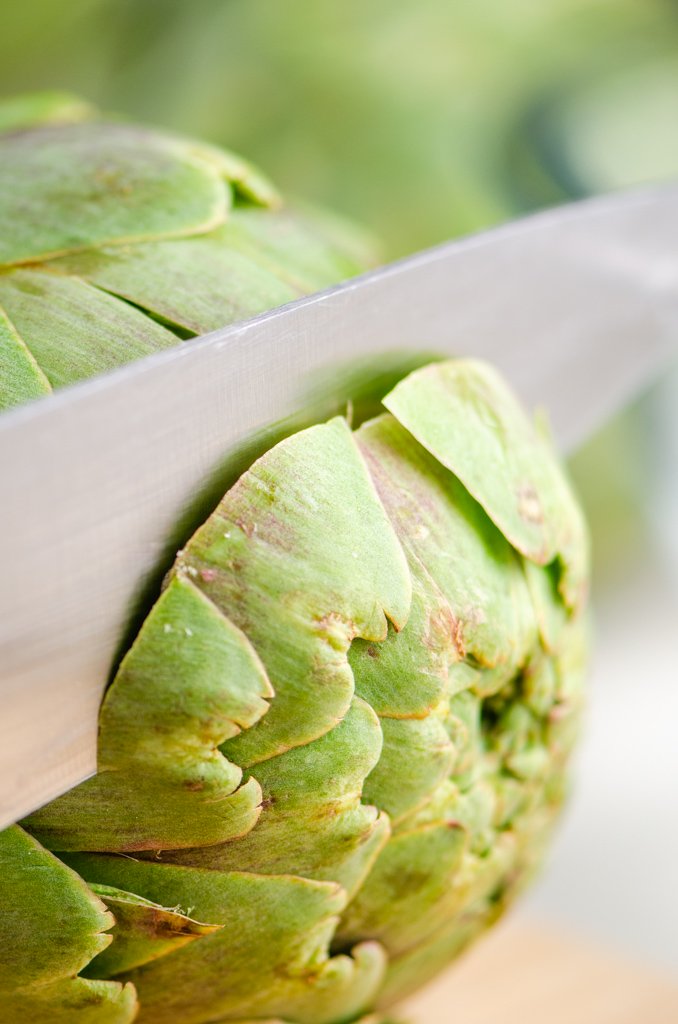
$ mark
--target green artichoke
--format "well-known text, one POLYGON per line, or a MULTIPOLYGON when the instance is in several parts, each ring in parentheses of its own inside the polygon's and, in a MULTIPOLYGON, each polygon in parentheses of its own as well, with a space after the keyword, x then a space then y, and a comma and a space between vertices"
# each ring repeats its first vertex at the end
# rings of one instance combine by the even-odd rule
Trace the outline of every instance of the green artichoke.
MULTIPOLYGON (((119 668, 101 709, 98 774, 0 835, 0 1021, 4 1024, 204 1024, 220 1022, 344 1023, 389 1008, 435 973, 499 916, 537 866, 564 794, 567 762, 579 721, 586 643, 587 539, 585 523, 542 425, 531 424, 492 367, 460 359, 430 364, 406 376, 384 398, 380 415, 356 426, 339 417, 285 438, 248 468, 178 555, 158 599, 119 668)), ((98 123, 83 105, 43 96, 6 115, 11 130, 0 142, 0 347, 2 403, 9 406, 352 274, 364 263, 364 251, 336 222, 285 210, 266 181, 243 161, 207 146, 114 122, 98 123)))

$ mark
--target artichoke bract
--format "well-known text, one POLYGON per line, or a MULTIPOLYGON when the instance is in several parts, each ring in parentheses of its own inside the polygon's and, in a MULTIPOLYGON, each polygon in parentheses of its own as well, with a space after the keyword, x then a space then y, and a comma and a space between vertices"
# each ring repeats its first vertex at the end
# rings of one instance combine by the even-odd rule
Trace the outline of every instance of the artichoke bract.
MULTIPOLYGON (((566 770, 580 715, 587 635, 588 544, 585 522, 542 424, 533 424, 491 366, 463 358, 425 365, 406 376, 384 398, 381 414, 356 426, 340 416, 283 439, 247 469, 177 556, 160 595, 118 669, 101 708, 98 774, 0 834, 0 1020, 5 1024, 199 1024, 255 1021, 336 1024, 386 1010, 440 969, 499 917, 538 866, 566 789, 566 770)), ((343 278, 364 265, 364 248, 332 220, 287 211, 262 177, 240 159, 200 144, 116 122, 100 123, 84 105, 57 96, 25 101, 0 144, 0 347, 2 403, 12 405, 343 278)))
POLYGON ((0 110, 0 208, 0 409, 37 397, 158 350, 176 345, 177 341, 256 314, 359 273, 371 258, 369 239, 328 213, 288 211, 267 179, 240 157, 204 144, 121 122, 100 123, 86 105, 59 94, 30 97, 0 110))

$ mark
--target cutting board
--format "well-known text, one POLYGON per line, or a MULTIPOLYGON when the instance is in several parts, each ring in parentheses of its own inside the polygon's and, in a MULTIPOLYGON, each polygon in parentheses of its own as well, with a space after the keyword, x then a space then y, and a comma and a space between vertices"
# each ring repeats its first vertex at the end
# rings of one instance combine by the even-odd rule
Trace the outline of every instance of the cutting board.
POLYGON ((422 993, 401 1008, 394 1017, 417 1024, 678 1024, 678 983, 594 944, 560 932, 550 927, 508 921, 479 943, 422 993))

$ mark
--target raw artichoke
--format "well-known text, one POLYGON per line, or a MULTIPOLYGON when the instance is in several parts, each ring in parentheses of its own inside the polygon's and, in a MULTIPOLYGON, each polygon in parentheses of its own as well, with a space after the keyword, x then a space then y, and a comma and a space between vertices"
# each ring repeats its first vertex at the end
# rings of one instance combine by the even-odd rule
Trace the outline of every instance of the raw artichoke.
MULTIPOLYGON (((441 968, 502 913, 537 865, 563 797, 567 759, 577 730, 586 643, 587 538, 582 516, 543 428, 531 424, 492 367, 461 359, 427 365, 404 378, 383 398, 383 412, 355 428, 341 416, 283 439, 247 470, 185 546, 106 695, 100 715, 99 774, 0 834, 0 1021, 4 1024, 207 1024, 211 1022, 347 1022, 387 1009, 441 968)), ((263 178, 237 158, 195 143, 116 123, 76 122, 88 109, 45 97, 19 109, 21 129, 0 139, 0 309, 0 392, 4 406, 16 403, 356 272, 364 258, 335 226, 284 211, 263 178)))

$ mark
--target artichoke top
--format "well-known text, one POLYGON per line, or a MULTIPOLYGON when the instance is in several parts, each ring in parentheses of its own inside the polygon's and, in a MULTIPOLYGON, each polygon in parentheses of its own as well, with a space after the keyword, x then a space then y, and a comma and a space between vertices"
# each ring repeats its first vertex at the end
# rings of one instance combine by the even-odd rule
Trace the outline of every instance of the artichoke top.
POLYGON ((0 409, 23 402, 163 348, 274 307, 358 273, 369 260, 369 246, 363 235, 329 214, 289 211, 267 179, 246 161, 217 147, 120 121, 100 121, 87 105, 56 94, 9 102, 0 113, 0 225, 0 409))

